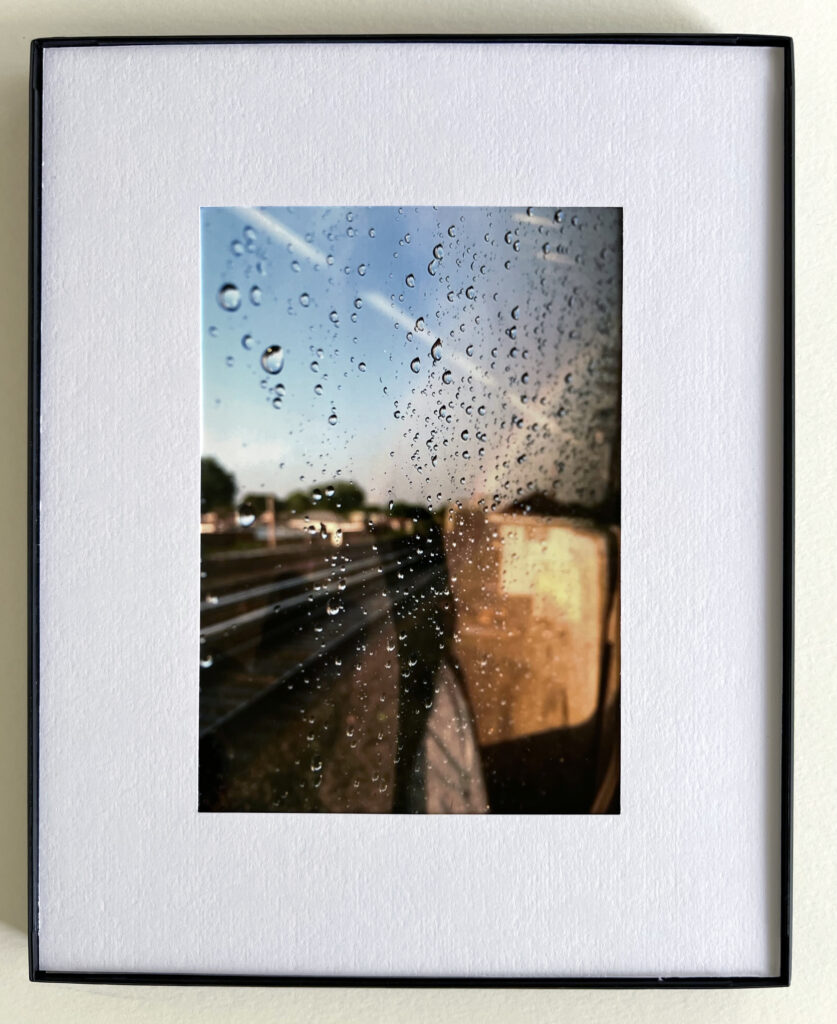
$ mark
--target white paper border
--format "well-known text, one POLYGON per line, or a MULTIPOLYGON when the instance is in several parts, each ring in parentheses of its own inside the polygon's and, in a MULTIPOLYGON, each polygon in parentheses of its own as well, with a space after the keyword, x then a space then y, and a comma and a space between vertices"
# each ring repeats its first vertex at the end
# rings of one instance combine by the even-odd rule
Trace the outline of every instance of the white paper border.
POLYGON ((779 714, 781 678, 781 302, 782 51, 767 48, 437 43, 204 45, 47 49, 44 63, 39 906, 40 968, 47 970, 486 976, 772 975, 778 973, 779 714), (195 811, 198 635, 199 276, 198 211, 201 204, 613 204, 624 207, 622 671, 622 814, 618 817, 506 818, 200 815, 195 811))

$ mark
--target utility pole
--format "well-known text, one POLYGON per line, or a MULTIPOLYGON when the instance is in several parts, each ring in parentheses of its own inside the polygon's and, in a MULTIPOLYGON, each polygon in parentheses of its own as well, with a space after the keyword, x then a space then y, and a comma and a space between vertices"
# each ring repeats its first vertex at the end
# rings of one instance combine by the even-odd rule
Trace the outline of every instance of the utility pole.
POLYGON ((275 506, 275 499, 273 495, 266 495, 266 516, 267 538, 267 545, 272 548, 276 546, 276 529, 275 506))

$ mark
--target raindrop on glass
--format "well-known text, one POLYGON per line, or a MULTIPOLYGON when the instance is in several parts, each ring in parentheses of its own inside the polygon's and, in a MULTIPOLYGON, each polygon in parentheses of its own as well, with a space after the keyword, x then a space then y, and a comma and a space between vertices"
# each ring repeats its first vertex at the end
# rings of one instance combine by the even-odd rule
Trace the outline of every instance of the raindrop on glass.
POLYGON ((303 307, 307 307, 310 302, 310 297, 308 293, 302 293, 299 298, 299 302, 303 307))
POLYGON ((241 342, 242 346, 245 350, 251 350, 254 344, 254 338, 250 334, 246 334, 242 336, 241 342))
POLYGON ((413 274, 408 274, 406 277, 405 282, 408 287, 414 287, 415 283, 415 279, 413 274))
POLYGON ((282 347, 278 345, 272 345, 265 349, 261 357, 261 364, 264 370, 270 374, 277 374, 282 370, 284 363, 284 352, 282 347))
POLYGON ((442 356, 442 341, 438 337, 431 347, 431 355, 434 362, 441 360, 442 356))
POLYGON ((237 287, 233 284, 228 283, 223 285, 219 290, 217 298, 218 303, 221 308, 227 311, 235 311, 240 307, 241 301, 241 296, 237 287))
POLYGON ((256 516, 253 506, 249 502, 245 502, 237 508, 237 521, 240 526, 245 528, 249 527, 255 522, 256 516))
POLYGON ((411 361, 410 366, 412 372, 418 374, 420 371, 421 363, 419 357, 416 357, 411 361))
POLYGON ((250 300, 252 304, 257 306, 261 304, 262 294, 261 289, 257 286, 253 286, 250 291, 250 300))

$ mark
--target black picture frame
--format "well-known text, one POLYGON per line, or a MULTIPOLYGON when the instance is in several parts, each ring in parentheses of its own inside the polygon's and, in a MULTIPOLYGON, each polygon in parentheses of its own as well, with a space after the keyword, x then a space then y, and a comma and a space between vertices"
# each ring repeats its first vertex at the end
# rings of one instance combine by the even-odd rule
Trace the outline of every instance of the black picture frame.
POLYGON ((794 321, 794 79, 792 39, 781 36, 688 34, 646 34, 384 35, 68 37, 34 39, 31 44, 30 82, 29 251, 28 590, 28 837, 29 979, 41 982, 148 985, 232 986, 479 988, 702 989, 788 987, 791 976, 792 772, 793 750, 793 673, 794 321), (779 971, 775 976, 685 977, 556 977, 552 978, 276 976, 227 974, 140 973, 44 970, 39 963, 38 921, 39 616, 40 388, 41 333, 42 167, 42 74, 45 51, 62 47, 102 47, 228 43, 366 43, 486 43, 623 44, 651 46, 775 47, 783 52, 784 68, 783 164, 783 323, 782 520, 782 624, 780 908, 779 971))

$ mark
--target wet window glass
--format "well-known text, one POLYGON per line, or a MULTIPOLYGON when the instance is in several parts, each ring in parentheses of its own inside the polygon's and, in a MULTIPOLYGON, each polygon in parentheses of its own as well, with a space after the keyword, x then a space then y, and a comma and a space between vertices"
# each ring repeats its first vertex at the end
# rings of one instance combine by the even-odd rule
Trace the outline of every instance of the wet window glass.
POLYGON ((203 432, 201 449, 200 808, 205 811, 435 813, 613 813, 619 810, 619 578, 622 217, 614 208, 206 208, 201 211, 203 432))

